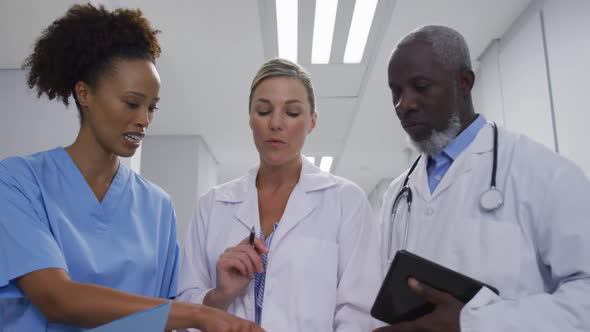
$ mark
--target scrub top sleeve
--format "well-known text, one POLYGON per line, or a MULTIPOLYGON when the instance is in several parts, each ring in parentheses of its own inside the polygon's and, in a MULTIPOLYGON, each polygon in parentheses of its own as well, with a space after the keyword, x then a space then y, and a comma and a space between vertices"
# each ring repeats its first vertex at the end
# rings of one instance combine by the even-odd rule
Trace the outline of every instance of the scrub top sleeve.
MULTIPOLYGON (((51 268, 58 268, 67 270, 65 259, 59 247, 52 234, 48 223, 39 216, 34 204, 17 181, 8 171, 5 166, 0 163, 0 262, 0 298, 14 297, 23 297, 22 293, 16 288, 15 279, 31 272, 42 269, 51 268)), ((38 209, 44 209, 40 205, 38 209)))
POLYGON ((174 299, 177 294, 177 290, 179 250, 177 239, 177 228, 175 212, 173 207, 171 206, 170 220, 168 221, 171 226, 170 238, 168 240, 167 256, 164 268, 164 274, 160 297, 163 298, 174 299))

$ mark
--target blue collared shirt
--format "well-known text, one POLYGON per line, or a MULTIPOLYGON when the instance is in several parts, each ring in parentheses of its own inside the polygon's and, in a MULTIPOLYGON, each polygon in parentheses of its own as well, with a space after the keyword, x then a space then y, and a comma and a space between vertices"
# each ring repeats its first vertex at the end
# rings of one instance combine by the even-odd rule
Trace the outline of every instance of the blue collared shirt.
MULTIPOLYGON (((263 273, 255 273, 255 321, 259 326, 261 323, 262 311, 263 303, 266 274, 267 258, 267 254, 262 254, 261 256, 263 268, 263 273)), ((279 224, 278 222, 273 225, 273 232, 266 238, 265 242, 265 246, 270 249, 271 242, 279 224)), ((264 235, 261 230, 260 238, 264 238, 264 235)))
POLYGON ((483 115, 478 115, 476 119, 466 128, 446 147, 443 150, 432 157, 428 157, 428 161, 427 170, 429 187, 432 194, 454 161, 469 145, 475 138, 480 130, 484 127, 487 121, 483 115))

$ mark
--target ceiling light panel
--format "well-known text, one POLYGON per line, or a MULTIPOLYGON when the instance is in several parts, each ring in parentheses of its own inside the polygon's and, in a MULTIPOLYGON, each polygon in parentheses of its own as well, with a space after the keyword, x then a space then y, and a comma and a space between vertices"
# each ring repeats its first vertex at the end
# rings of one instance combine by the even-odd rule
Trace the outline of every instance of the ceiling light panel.
POLYGON ((330 172, 333 161, 333 157, 331 156, 325 156, 321 158, 320 165, 320 169, 326 172, 330 172))
POLYGON ((278 41, 278 51, 279 57, 287 59, 297 63, 297 56, 298 48, 297 50, 298 26, 298 0, 276 0, 277 37, 278 41))
POLYGON ((365 48, 374 16, 378 0, 356 0, 351 24, 343 60, 344 63, 360 63, 362 60, 365 48))
POLYGON ((338 5, 338 0, 316 0, 314 22, 312 48, 312 64, 327 64, 329 63, 334 33, 334 29, 338 5))

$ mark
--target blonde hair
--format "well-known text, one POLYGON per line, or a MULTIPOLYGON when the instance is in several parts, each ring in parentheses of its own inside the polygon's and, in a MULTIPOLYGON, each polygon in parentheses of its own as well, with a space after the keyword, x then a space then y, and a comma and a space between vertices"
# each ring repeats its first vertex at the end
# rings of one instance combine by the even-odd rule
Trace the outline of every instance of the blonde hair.
POLYGON ((315 113, 315 96, 313 87, 309 73, 301 66, 288 60, 280 58, 275 58, 263 64, 256 74, 252 82, 249 97, 249 112, 251 107, 253 94, 260 83, 267 79, 275 77, 287 77, 297 79, 303 84, 307 91, 308 96, 308 100, 311 106, 311 113, 315 113))

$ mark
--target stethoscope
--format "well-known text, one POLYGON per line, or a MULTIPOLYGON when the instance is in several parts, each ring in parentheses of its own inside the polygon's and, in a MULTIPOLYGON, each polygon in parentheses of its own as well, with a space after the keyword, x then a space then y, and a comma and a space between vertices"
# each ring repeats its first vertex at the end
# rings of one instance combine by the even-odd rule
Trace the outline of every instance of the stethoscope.
MULTIPOLYGON (((393 228, 396 215, 398 210, 398 206, 404 197, 405 197, 407 205, 407 210, 405 228, 403 242, 403 248, 406 249, 407 245, 409 226, 409 218, 413 197, 412 192, 408 184, 411 175, 421 158, 421 156, 419 156, 412 165, 404 180, 402 188, 396 196, 393 203, 390 224, 388 255, 388 260, 391 264, 394 255, 391 250, 394 228, 393 228)), ((497 164, 498 142, 498 130, 496 124, 493 122, 489 122, 493 129, 493 157, 491 181, 490 187, 480 196, 480 206, 485 211, 490 212, 500 207, 503 203, 503 192, 496 187, 496 174, 497 164)))

